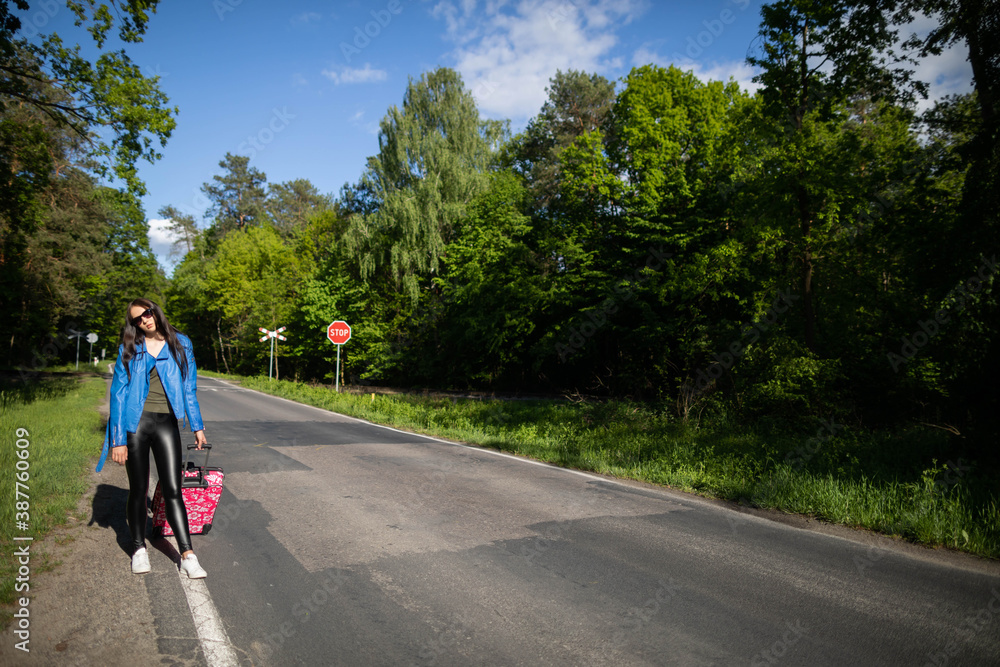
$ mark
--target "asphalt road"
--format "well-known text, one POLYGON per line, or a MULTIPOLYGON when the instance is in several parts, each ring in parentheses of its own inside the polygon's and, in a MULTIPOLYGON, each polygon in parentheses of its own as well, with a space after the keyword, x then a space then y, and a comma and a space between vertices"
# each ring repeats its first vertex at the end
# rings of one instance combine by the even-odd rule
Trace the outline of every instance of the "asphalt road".
MULTIPOLYGON (((210 463, 226 469, 226 487, 212 531, 194 542, 209 577, 204 581, 235 654, 244 665, 1000 665, 1000 569, 997 564, 900 545, 864 533, 793 526, 683 494, 586 475, 384 428, 242 389, 201 377, 199 396, 213 450, 210 463)), ((191 642, 173 646, 170 638, 184 635, 183 599, 175 574, 148 578, 160 650, 184 660, 205 661, 191 642), (181 595, 169 614, 162 600, 181 595)))

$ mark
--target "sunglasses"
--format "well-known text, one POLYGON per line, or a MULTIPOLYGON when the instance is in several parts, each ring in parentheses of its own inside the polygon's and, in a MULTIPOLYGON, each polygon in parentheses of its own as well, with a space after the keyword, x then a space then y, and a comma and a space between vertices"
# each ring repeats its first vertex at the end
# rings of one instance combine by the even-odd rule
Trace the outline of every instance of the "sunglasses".
POLYGON ((140 327, 141 322, 144 318, 153 316, 153 312, 151 308, 147 308, 138 316, 132 319, 133 326, 140 327))

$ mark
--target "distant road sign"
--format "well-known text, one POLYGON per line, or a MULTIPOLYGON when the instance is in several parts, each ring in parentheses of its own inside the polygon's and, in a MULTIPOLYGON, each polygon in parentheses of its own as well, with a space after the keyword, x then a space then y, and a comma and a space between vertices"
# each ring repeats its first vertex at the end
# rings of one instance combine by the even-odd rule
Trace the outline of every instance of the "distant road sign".
POLYGON ((276 338, 283 341, 287 340, 286 336, 281 335, 281 332, 285 331, 287 327, 281 327, 274 331, 270 331, 264 327, 260 327, 258 331, 265 333, 266 335, 260 338, 260 342, 263 342, 270 338, 276 338))
POLYGON ((269 365, 269 380, 272 376, 272 367, 274 370, 274 376, 277 376, 277 364, 274 358, 275 354, 276 340, 284 341, 288 339, 280 333, 287 329, 283 326, 273 331, 263 327, 259 327, 259 331, 266 335, 260 338, 260 342, 264 342, 271 338, 271 351, 269 365))
POLYGON ((351 328, 347 323, 341 320, 338 320, 331 323, 327 329, 327 336, 329 340, 335 344, 340 345, 345 343, 351 339, 351 328))
POLYGON ((98 335, 95 333, 89 333, 86 338, 87 341, 92 344, 98 341, 98 335))

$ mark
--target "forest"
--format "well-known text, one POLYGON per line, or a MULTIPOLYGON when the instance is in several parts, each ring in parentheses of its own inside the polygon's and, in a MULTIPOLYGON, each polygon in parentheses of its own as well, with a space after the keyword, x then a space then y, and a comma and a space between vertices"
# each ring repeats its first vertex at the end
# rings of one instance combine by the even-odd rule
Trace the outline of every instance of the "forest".
MULTIPOLYGON (((827 422, 854 429, 923 430, 947 438, 946 454, 997 463, 1000 306, 996 273, 1000 240, 999 11, 995 2, 971 0, 778 1, 765 5, 750 62, 758 73, 753 95, 733 81, 701 81, 690 71, 651 64, 634 68, 618 82, 584 71, 559 71, 551 78, 543 108, 517 133, 508 122, 484 118, 458 72, 441 67, 412 78, 380 122, 377 152, 339 193, 321 193, 307 178, 273 183, 243 155, 225 154, 202 191, 211 205, 202 221, 169 206, 155 213, 171 220, 180 260, 171 276, 164 275, 150 249, 137 165, 167 151, 177 109, 122 48, 90 61, 60 41, 28 42, 8 4, 25 9, 23 0, 0 3, 0 260, 4 367, 29 373, 70 362, 75 348, 67 331, 94 331, 105 341, 117 341, 127 301, 141 295, 160 303, 174 325, 193 338, 200 367, 231 374, 267 375, 269 349, 258 328, 288 327, 289 340, 276 346, 280 378, 332 384, 337 348, 324 340, 326 325, 339 318, 351 323, 352 339, 342 350, 344 384, 620 399, 645 402, 682 423, 721 420, 804 428, 827 422), (975 91, 939 100, 917 112, 928 86, 914 77, 916 60, 957 43, 968 50, 975 91), (934 17, 938 25, 925 36, 908 35, 907 25, 917 13, 934 17)), ((92 1, 70 2, 100 45, 112 29, 126 43, 142 40, 156 2, 122 4, 116 21, 92 1)))

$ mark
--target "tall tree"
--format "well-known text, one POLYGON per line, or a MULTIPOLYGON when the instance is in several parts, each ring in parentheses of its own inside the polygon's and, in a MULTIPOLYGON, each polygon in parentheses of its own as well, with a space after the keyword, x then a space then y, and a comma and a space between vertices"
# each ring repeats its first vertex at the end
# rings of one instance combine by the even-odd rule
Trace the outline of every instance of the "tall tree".
POLYGON ((739 254, 726 217, 718 205, 718 183, 729 171, 741 144, 735 138, 733 114, 747 100, 734 82, 702 82, 690 72, 650 65, 632 69, 610 112, 606 130, 610 137, 606 142, 598 130, 582 136, 562 153, 563 182, 557 207, 559 227, 572 236, 578 260, 568 265, 559 282, 579 276, 579 287, 568 286, 572 295, 558 302, 574 304, 554 341, 569 375, 590 373, 592 386, 619 392, 672 394, 707 335, 729 314, 740 265, 734 260, 739 254), (600 365, 593 363, 594 355, 605 361, 600 365))
POLYGON ((620 203, 628 220, 622 230, 622 241, 630 247, 665 240, 680 248, 704 226, 713 224, 716 212, 705 207, 706 199, 718 189, 717 184, 730 168, 738 149, 729 116, 734 107, 746 99, 734 82, 700 81, 690 72, 648 65, 633 69, 625 79, 625 85, 612 111, 612 139, 609 147, 610 159, 626 185, 620 203))
MULTIPOLYGON (((155 10, 156 1, 107 4, 87 0, 66 2, 94 41, 98 55, 90 60, 55 34, 26 39, 19 18, 11 12, 11 4, 22 12, 30 8, 28 2, 1 0, 0 5, 0 282, 3 302, 21 313, 0 323, 0 334, 7 345, 9 363, 25 360, 44 363, 45 337, 56 333, 60 318, 84 327, 88 307, 108 285, 115 266, 109 261, 101 233, 116 235, 117 223, 127 219, 126 227, 135 222, 95 186, 98 180, 115 183, 134 198, 146 191, 136 172, 139 160, 155 161, 174 127, 173 113, 155 77, 144 77, 123 49, 106 50, 106 42, 113 29, 126 46, 142 41, 149 13, 155 10)), ((119 249, 135 257, 143 252, 141 246, 131 243, 119 249)))
POLYGON ((537 116, 530 121, 524 132, 514 138, 506 150, 511 167, 523 176, 530 187, 536 206, 544 208, 558 192, 560 174, 559 161, 560 153, 583 134, 604 128, 615 97, 615 85, 602 76, 575 70, 559 71, 551 78, 547 89, 548 97, 537 116))
POLYGON ((277 184, 270 184, 268 188, 267 207, 275 228, 286 237, 304 229, 310 217, 333 207, 332 197, 321 193, 308 179, 296 179, 288 182, 277 184))
POLYGON ((529 244, 531 222, 526 213, 527 192, 518 177, 507 171, 492 175, 490 188, 475 198, 457 226, 454 240, 447 247, 446 270, 438 282, 443 294, 444 307, 439 312, 439 329, 430 336, 425 336, 426 317, 410 335, 431 342, 412 355, 406 367, 416 380, 441 382, 460 387, 534 384, 529 367, 523 361, 536 337, 536 327, 547 304, 537 253, 529 244))
POLYGON ((1000 31, 1000 4, 994 0, 883 0, 885 12, 895 11, 895 21, 902 23, 919 14, 934 17, 938 24, 924 36, 913 35, 906 44, 922 56, 939 54, 948 47, 964 44, 972 71, 976 105, 980 119, 979 129, 962 149, 970 165, 964 188, 962 225, 954 230, 957 242, 948 249, 953 263, 952 278, 958 281, 980 254, 992 253, 1000 244, 1000 41, 995 37, 1000 31))
POLYGON ((898 24, 909 22, 917 13, 937 19, 937 25, 924 36, 912 35, 906 46, 917 49, 920 56, 939 54, 948 47, 963 41, 967 48, 980 110, 985 131, 990 132, 1000 120, 1000 44, 995 36, 1000 32, 1000 6, 993 0, 882 0, 880 10, 893 13, 893 19, 898 24))
MULTIPOLYGON (((815 227, 819 220, 822 204, 810 189, 810 166, 815 165, 807 147, 809 118, 822 123, 851 95, 880 99, 912 99, 912 89, 904 84, 912 82, 912 71, 889 56, 897 39, 897 31, 880 6, 845 0, 779 0, 762 8, 759 56, 748 57, 748 62, 762 71, 753 79, 763 85, 762 94, 767 114, 785 128, 783 143, 796 146, 797 157, 794 164, 787 165, 793 191, 794 216, 797 227, 795 250, 799 267, 798 288, 802 297, 803 334, 806 347, 815 352, 817 348, 817 323, 815 297, 815 227)), ((926 88, 923 83, 913 82, 918 93, 926 88)))
POLYGON ((129 194, 105 187, 96 189, 94 196, 104 211, 104 241, 101 250, 110 263, 110 269, 99 278, 99 284, 103 289, 96 292, 87 305, 87 326, 100 335, 103 340, 102 346, 113 352, 120 331, 125 305, 138 296, 152 299, 162 305, 164 301, 163 293, 167 285, 167 281, 150 246, 148 224, 140 201, 129 194))
POLYGON ((203 184, 201 189, 211 203, 206 214, 213 219, 210 229, 210 236, 217 240, 223 238, 231 231, 244 231, 251 227, 259 226, 268 220, 266 196, 266 174, 249 165, 249 157, 227 153, 218 165, 225 172, 220 175, 215 175, 212 182, 203 184))
POLYGON ((360 260, 361 275, 366 278, 378 270, 387 271, 413 301, 418 297, 420 280, 438 272, 442 254, 451 237, 453 226, 473 197, 486 187, 487 173, 501 129, 496 124, 481 121, 472 95, 456 72, 447 68, 439 68, 409 82, 402 107, 392 107, 380 124, 379 153, 368 159, 367 167, 356 190, 370 198, 370 212, 353 215, 345 241, 360 260))

